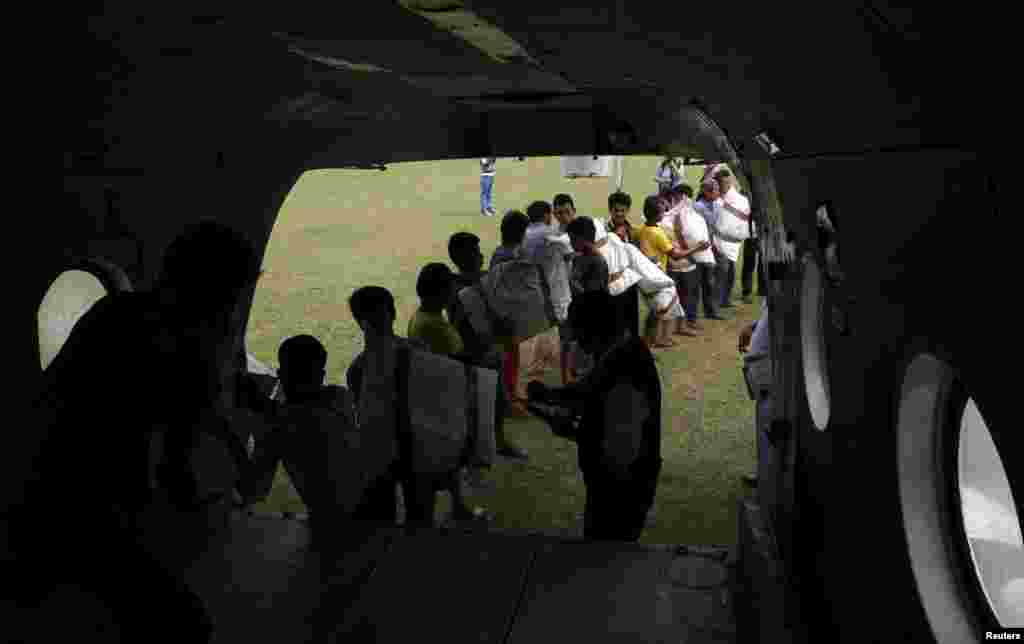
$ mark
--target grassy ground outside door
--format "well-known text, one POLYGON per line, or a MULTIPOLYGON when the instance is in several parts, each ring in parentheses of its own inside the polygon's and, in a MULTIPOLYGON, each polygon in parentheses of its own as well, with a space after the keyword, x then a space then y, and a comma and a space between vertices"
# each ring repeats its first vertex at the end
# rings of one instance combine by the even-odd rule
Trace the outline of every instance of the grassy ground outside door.
MULTIPOLYGON (((276 369, 278 345, 289 336, 307 332, 318 337, 329 351, 328 378, 333 383, 343 383, 346 368, 362 348, 362 337, 348 309, 348 296, 361 285, 384 285, 395 295, 398 314, 396 330, 401 336, 416 306, 415 279, 421 266, 433 261, 449 263, 446 240, 458 230, 477 234, 487 261, 500 240, 499 224, 504 211, 565 192, 574 197, 578 214, 607 217, 607 198, 613 187, 609 178, 562 179, 558 156, 519 160, 499 159, 494 190, 494 206, 499 216, 490 218, 479 215, 479 165, 476 159, 395 164, 385 172, 362 170, 311 171, 301 177, 282 207, 264 259, 265 273, 257 289, 247 336, 247 348, 260 360, 276 369)), ((735 541, 737 501, 745 492, 740 476, 754 470, 753 408, 745 390, 735 343, 740 327, 759 316, 760 298, 723 321, 702 321, 706 329, 700 338, 675 337, 680 346, 656 352, 663 389, 663 469, 657 493, 655 522, 645 532, 641 542, 723 544, 735 541)), ((510 420, 508 434, 531 453, 529 462, 501 461, 491 472, 497 491, 470 499, 495 513, 495 527, 571 533, 581 527, 584 490, 577 466, 575 445, 552 435, 539 420, 510 420)), ((626 157, 624 190, 633 196, 632 221, 640 223, 643 197, 655 191, 656 157, 626 157)), ((303 511, 302 503, 282 470, 278 472, 270 497, 256 511, 303 511)), ((687 183, 696 188, 701 170, 694 167, 686 171, 687 183)), ((439 513, 447 513, 448 495, 441 495, 439 513)), ((548 379, 553 385, 559 376, 552 372, 548 379)))

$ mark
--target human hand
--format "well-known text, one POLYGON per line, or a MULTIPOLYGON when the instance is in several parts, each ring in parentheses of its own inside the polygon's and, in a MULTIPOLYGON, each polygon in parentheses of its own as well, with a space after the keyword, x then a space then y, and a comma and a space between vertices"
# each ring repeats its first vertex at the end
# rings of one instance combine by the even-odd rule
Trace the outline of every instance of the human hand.
POLYGON ((701 242, 697 245, 697 250, 700 251, 706 250, 711 247, 711 243, 706 240, 701 242))

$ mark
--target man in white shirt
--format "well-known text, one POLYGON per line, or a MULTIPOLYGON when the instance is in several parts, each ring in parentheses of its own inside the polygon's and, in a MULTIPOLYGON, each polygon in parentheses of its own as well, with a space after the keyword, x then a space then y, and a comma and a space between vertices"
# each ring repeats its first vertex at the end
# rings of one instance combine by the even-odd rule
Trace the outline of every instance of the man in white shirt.
MULTIPOLYGON (((713 280, 715 264, 713 251, 705 249, 693 253, 688 259, 690 263, 689 268, 684 268, 686 293, 683 304, 686 313, 687 325, 693 331, 702 330, 697 319, 702 290, 708 293, 714 293, 714 284, 713 280)), ((711 240, 706 221, 694 211, 692 203, 692 189, 683 184, 677 191, 684 197, 670 219, 670 224, 675 238, 689 249, 695 248, 711 240)), ((705 313, 709 314, 716 311, 713 302, 705 299, 705 313)))
MULTIPOLYGON (((733 307, 731 296, 736 281, 736 263, 745 240, 737 242, 727 240, 720 235, 719 244, 720 256, 728 260, 719 264, 719 272, 721 295, 720 306, 727 308, 733 307)), ((713 175, 719 184, 724 216, 735 216, 749 223, 751 211, 749 201, 736 189, 733 174, 724 166, 713 175)))
POLYGON ((705 219, 712 240, 716 264, 714 289, 704 291, 706 318, 711 319, 724 319, 718 313, 718 309, 731 291, 731 286, 735 276, 735 262, 738 257, 741 239, 728 236, 719 229, 720 218, 732 215, 726 210, 725 202, 722 198, 717 180, 708 178, 701 185, 701 197, 694 204, 695 211, 705 219), (730 267, 732 271, 732 280, 723 286, 729 276, 730 267), (709 304, 714 307, 713 313, 707 313, 709 304))
POLYGON ((492 204, 492 196, 495 177, 495 170, 496 158, 480 158, 481 174, 481 214, 485 216, 493 216, 496 214, 492 204))

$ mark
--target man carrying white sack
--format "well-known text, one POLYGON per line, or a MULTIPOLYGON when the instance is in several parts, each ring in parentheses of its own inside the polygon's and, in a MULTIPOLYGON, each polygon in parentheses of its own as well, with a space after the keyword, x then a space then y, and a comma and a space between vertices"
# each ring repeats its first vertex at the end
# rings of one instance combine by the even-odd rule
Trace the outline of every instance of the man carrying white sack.
POLYGON ((635 310, 618 311, 624 303, 627 307, 631 303, 618 300, 631 287, 636 285, 646 298, 653 314, 667 320, 673 320, 686 316, 679 301, 675 281, 646 257, 636 246, 624 242, 616 235, 607 233, 607 229, 603 222, 595 221, 596 239, 594 246, 607 262, 609 275, 609 292, 613 297, 620 334, 624 336, 630 332, 629 323, 637 314, 635 310))
POLYGON ((714 176, 719 185, 722 209, 722 214, 719 218, 719 234, 716 239, 721 261, 719 267, 720 306, 726 308, 734 307, 731 298, 736 279, 736 265, 744 243, 749 236, 749 224, 751 213, 749 201, 735 188, 733 174, 724 167, 715 172, 714 176), (730 240, 729 231, 723 229, 728 220, 722 221, 726 217, 733 219, 730 223, 735 224, 737 219, 743 223, 744 233, 738 237, 738 242, 730 240))

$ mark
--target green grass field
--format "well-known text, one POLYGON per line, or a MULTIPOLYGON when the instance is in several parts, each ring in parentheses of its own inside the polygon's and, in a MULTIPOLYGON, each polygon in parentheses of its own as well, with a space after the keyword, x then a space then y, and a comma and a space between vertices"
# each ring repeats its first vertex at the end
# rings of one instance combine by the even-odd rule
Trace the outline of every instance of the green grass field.
MULTIPOLYGON (((559 158, 500 159, 493 196, 498 217, 488 218, 479 215, 479 165, 475 159, 390 165, 386 172, 363 170, 314 171, 304 174, 284 203, 264 259, 265 273, 257 289, 247 336, 248 349, 262 362, 277 368, 276 348, 286 337, 307 332, 318 337, 329 350, 328 377, 332 383, 344 383, 345 369, 362 348, 362 337, 348 310, 347 297, 361 285, 384 285, 395 295, 398 314, 396 330, 401 336, 417 304, 414 286, 419 269, 431 260, 449 263, 446 240, 458 230, 478 234, 487 262, 500 240, 499 225, 503 212, 563 192, 573 195, 579 215, 607 216, 607 197, 613 187, 609 178, 562 179, 559 158)), ((700 338, 676 337, 679 347, 656 351, 664 391, 663 456, 665 462, 657 494, 655 523, 644 532, 643 543, 731 543, 735 540, 737 500, 745 493, 740 477, 754 468, 752 404, 747 396, 735 343, 739 329, 758 315, 760 302, 741 306, 728 321, 702 321, 706 329, 700 338)), ((500 462, 490 473, 497 491, 470 498, 495 514, 495 527, 565 532, 580 528, 585 490, 578 474, 575 445, 553 436, 539 420, 510 419, 508 435, 531 452, 529 462, 500 462)), ((643 197, 655 191, 656 156, 626 158, 624 190, 633 196, 633 220, 639 223, 643 197)), ((302 511, 302 504, 283 472, 279 471, 270 497, 257 511, 302 511)), ((687 182, 696 187, 700 169, 687 170, 687 182)), ((439 513, 448 511, 448 495, 441 495, 439 513)))

